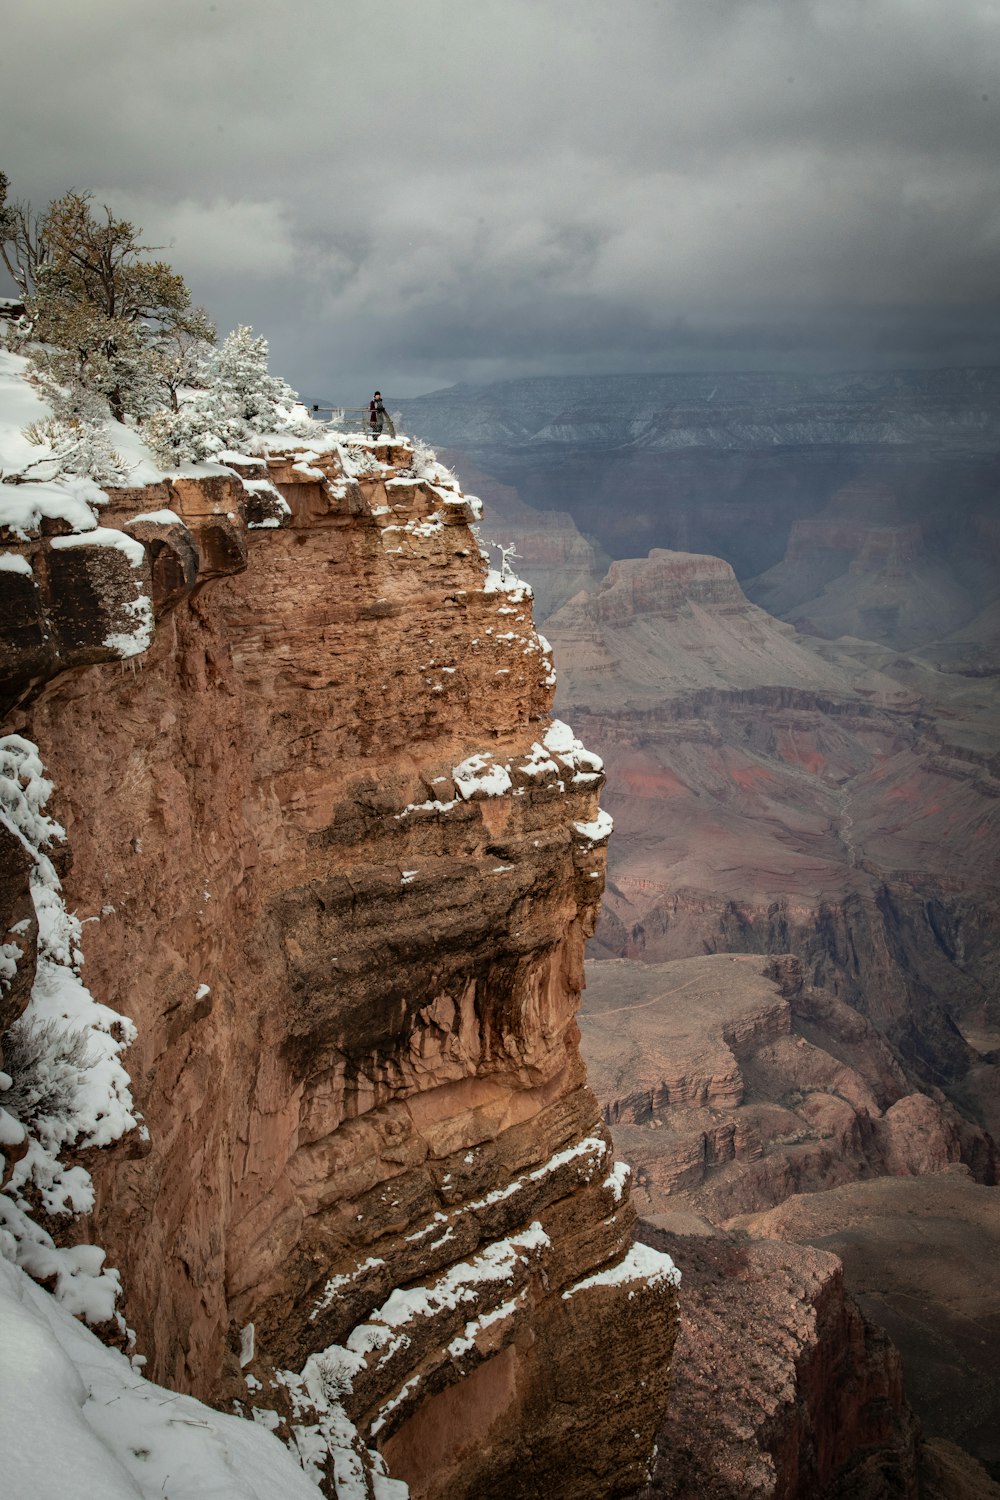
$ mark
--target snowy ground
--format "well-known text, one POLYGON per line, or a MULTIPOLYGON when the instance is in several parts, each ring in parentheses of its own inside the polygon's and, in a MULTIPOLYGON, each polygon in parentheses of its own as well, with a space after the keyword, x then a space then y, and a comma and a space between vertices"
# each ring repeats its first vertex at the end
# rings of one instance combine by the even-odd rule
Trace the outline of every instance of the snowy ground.
POLYGON ((261 1426, 215 1410, 144 1380, 120 1352, 108 1348, 17 1267, 0 1258, 0 1488, 5 1500, 210 1500, 316 1500, 319 1491, 278 1439, 261 1426))

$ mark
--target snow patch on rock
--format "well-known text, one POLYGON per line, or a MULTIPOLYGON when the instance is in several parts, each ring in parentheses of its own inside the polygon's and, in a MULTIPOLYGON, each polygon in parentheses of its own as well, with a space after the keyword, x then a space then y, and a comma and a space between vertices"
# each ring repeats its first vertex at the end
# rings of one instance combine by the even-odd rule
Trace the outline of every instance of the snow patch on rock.
POLYGON ((11 1078, 4 1094, 6 1115, 14 1117, 28 1145, 0 1196, 0 1254, 40 1278, 56 1278, 56 1295, 71 1310, 96 1323, 111 1318, 120 1286, 117 1271, 103 1269, 104 1252, 92 1245, 59 1250, 48 1234, 30 1218, 34 1200, 50 1215, 73 1215, 90 1210, 95 1199, 90 1174, 81 1166, 68 1166, 60 1159, 63 1148, 109 1146, 136 1125, 128 1076, 119 1057, 136 1036, 132 1021, 95 1000, 82 980, 81 921, 65 909, 59 878, 46 849, 65 838, 64 829, 43 811, 52 792, 36 745, 16 734, 0 738, 0 821, 32 858, 30 886, 38 927, 36 976, 27 1008, 3 1040, 11 1078))

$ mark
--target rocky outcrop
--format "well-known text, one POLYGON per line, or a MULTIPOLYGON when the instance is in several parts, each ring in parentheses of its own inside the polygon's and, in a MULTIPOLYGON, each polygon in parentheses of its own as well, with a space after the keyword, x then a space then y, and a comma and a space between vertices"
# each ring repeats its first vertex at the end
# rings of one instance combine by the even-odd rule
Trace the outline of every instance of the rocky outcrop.
POLYGON ((845 1293, 841 1265, 833 1255, 777 1242, 716 1233, 693 1236, 642 1225, 644 1240, 673 1254, 681 1268, 685 1287, 671 1407, 658 1436, 658 1464, 642 1500, 682 1500, 695 1495, 711 1500, 790 1500, 807 1495, 818 1500, 882 1500, 889 1494, 912 1500, 918 1495, 918 1430, 904 1399, 899 1357, 884 1333, 866 1321, 845 1293))
MULTIPOLYGON (((927 1436, 945 1444, 958 1443, 988 1468, 994 1480, 1000 1478, 1000 1453, 997 1446, 1000 1386, 994 1351, 1000 1304, 994 1271, 1000 1238, 1000 1194, 971 1180, 966 1169, 952 1166, 940 1172, 846 1184, 826 1191, 793 1196, 778 1207, 737 1221, 753 1233, 821 1247, 841 1257, 847 1288, 856 1296, 866 1315, 888 1329, 903 1358, 908 1396, 927 1436)), ((958 1455, 943 1453, 929 1460, 930 1469, 962 1467, 958 1455)), ((971 1493, 993 1493, 981 1472, 968 1483, 971 1493)))
POLYGON ((747 600, 730 565, 720 558, 654 549, 646 558, 615 562, 596 591, 577 595, 550 619, 551 632, 560 642, 568 676, 560 695, 589 711, 661 710, 666 701, 680 702, 696 711, 711 693, 767 688, 808 695, 813 703, 824 697, 858 697, 888 706, 912 703, 912 694, 881 672, 856 668, 853 663, 824 661, 796 631, 747 600))
POLYGON ((798 954, 812 986, 826 988, 867 1015, 923 1085, 957 1084, 995 1044, 995 949, 989 938, 1000 912, 995 830, 1000 807, 995 754, 996 705, 987 680, 949 677, 879 648, 811 642, 747 602, 724 562, 660 553, 644 561, 615 565, 601 589, 567 603, 547 625, 560 663, 559 704, 607 759, 607 803, 617 822, 596 952, 656 963, 714 950, 798 954))
MULTIPOLYGON (((583 946, 597 919, 609 822, 597 809, 601 763, 549 715, 552 675, 525 589, 505 573, 486 572, 468 527, 473 508, 438 465, 416 472, 413 450, 400 443, 282 453, 230 465, 234 473, 112 493, 101 526, 132 541, 124 554, 150 603, 149 648, 134 653, 115 638, 118 558, 74 557, 73 610, 63 610, 58 534, 12 539, 39 586, 33 636, 12 616, 5 666, 14 712, 5 725, 41 747, 73 863, 64 878, 66 900, 84 920, 86 975, 92 993, 136 1022, 138 1037, 125 1056, 149 1142, 96 1153, 94 1213, 59 1232, 98 1239, 123 1275, 125 1311, 155 1379, 221 1404, 234 1402, 296 1443, 307 1470, 334 1495, 371 1495, 383 1460, 415 1496, 615 1496, 641 1483, 663 1403, 675 1320, 670 1262, 630 1240, 634 1215, 576 1047, 583 946)), ((15 869, 3 922, 14 922, 26 899, 15 869)))

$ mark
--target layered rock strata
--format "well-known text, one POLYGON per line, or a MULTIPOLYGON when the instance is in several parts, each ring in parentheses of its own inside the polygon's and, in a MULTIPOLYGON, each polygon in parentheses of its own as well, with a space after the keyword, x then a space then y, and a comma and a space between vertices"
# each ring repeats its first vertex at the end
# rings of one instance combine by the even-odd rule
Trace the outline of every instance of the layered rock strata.
POLYGON ((855 484, 838 491, 820 515, 794 521, 783 561, 749 582, 746 589, 753 600, 803 630, 826 637, 849 635, 880 641, 900 649, 910 649, 954 632, 973 615, 978 597, 961 577, 925 549, 922 524, 904 519, 892 490, 885 485, 855 484))
POLYGON ((995 1481, 1000 1478, 1000 1376, 995 1355, 1000 1330, 1000 1297, 995 1270, 1000 1242, 1000 1193, 971 1181, 966 1170, 955 1166, 931 1174, 845 1184, 825 1191, 792 1196, 778 1207, 737 1221, 754 1233, 821 1247, 842 1259, 846 1282, 866 1314, 888 1330, 903 1358, 907 1393, 927 1436, 959 1444, 986 1466, 995 1481))
POLYGON ((775 1206, 795 1192, 812 1193, 860 1178, 919 1175, 968 1161, 989 1177, 995 1171, 995 1147, 983 1129, 964 1118, 940 1093, 915 1092, 902 1066, 872 1025, 843 1001, 805 985, 798 959, 717 955, 656 964, 615 961, 591 963, 581 1024, 587 1069, 618 1148, 635 1171, 634 1199, 644 1217, 679 1208, 703 1214, 714 1222, 775 1206))
MULTIPOLYGON (((485 569, 468 524, 474 511, 439 465, 415 471, 413 450, 402 443, 237 460, 227 474, 111 493, 101 526, 133 542, 94 549, 114 588, 59 518, 9 537, 36 590, 12 615, 4 662, 12 711, 3 727, 41 746, 72 856, 65 894, 82 919, 89 988, 136 1023, 139 1035, 126 1057, 149 1143, 98 1154, 94 1214, 60 1233, 98 1238, 124 1276, 126 1314, 156 1379, 215 1402, 234 1402, 296 1443, 307 1469, 332 1495, 388 1494, 385 1465, 418 1496, 608 1496, 632 1490, 644 1475, 674 1340, 674 1274, 667 1258, 630 1243, 634 1215, 576 1047, 583 946, 596 921, 610 820, 598 811, 601 763, 549 715, 553 677, 523 586, 485 569), (72 587, 58 554, 73 554, 72 587)), ((15 879, 7 922, 25 903, 15 879)))
MULTIPOLYGON (((930 556, 946 560, 952 577, 996 590, 997 569, 968 571, 976 519, 995 510, 997 433, 996 370, 941 370, 930 372, 840 372, 830 375, 749 372, 539 377, 449 388, 404 403, 410 429, 449 447, 518 492, 531 508, 569 512, 577 526, 616 558, 642 555, 652 546, 724 556, 744 579, 780 563, 793 524, 816 513, 840 488, 862 482, 869 488, 889 484, 899 497, 902 523, 922 522, 930 556)), ((935 583, 947 584, 947 576, 935 570, 935 583)))

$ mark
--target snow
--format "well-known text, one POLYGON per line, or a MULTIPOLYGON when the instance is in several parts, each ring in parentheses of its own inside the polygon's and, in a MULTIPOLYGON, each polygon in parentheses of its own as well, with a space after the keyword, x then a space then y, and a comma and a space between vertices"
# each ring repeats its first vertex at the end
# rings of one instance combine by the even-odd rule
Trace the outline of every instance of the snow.
POLYGON ((501 796, 512 788, 512 784, 509 767, 492 763, 492 756, 488 751, 473 755, 454 767, 452 773, 458 793, 466 801, 478 793, 489 797, 501 796))
POLYGON ((255 1326, 251 1321, 241 1330, 240 1363, 241 1369, 252 1362, 255 1356, 255 1326))
POLYGON ((219 462, 227 466, 248 466, 253 467, 262 464, 259 456, 245 454, 231 450, 224 450, 217 455, 219 462))
POLYGON ((141 513, 130 518, 125 524, 132 525, 140 523, 148 523, 165 525, 174 524, 184 524, 180 517, 172 510, 166 507, 156 511, 141 513))
POLYGON ((87 546, 93 546, 110 548, 123 552, 134 569, 140 569, 145 563, 145 550, 140 542, 120 531, 112 528, 97 527, 81 535, 58 536, 51 539, 51 546, 56 549, 67 550, 87 546))
MULTIPOLYGON (((343 1405, 356 1377, 372 1363, 382 1364, 409 1343, 406 1326, 478 1301, 485 1290, 512 1280, 518 1268, 550 1246, 549 1237, 536 1221, 518 1234, 493 1242, 469 1260, 455 1264, 430 1285, 395 1289, 387 1300, 349 1334, 345 1345, 333 1345, 309 1357, 301 1372, 279 1371, 278 1377, 289 1393, 295 1417, 292 1428, 304 1469, 319 1480, 328 1459, 332 1455, 338 1500, 366 1500, 365 1471, 379 1456, 367 1449, 343 1405)), ((384 1409, 372 1430, 377 1432, 387 1416, 416 1386, 417 1378, 407 1383, 384 1409)), ((405 1500, 408 1490, 401 1482, 384 1479, 380 1493, 395 1500, 405 1500)))
POLYGON ((282 526, 281 517, 290 517, 292 513, 289 504, 269 479, 248 479, 240 477, 243 488, 248 494, 266 496, 272 503, 276 514, 269 515, 260 520, 248 522, 248 529, 273 529, 282 526))
POLYGON ((394 1290, 384 1304, 371 1315, 369 1320, 355 1328, 347 1339, 347 1348, 356 1353, 385 1350, 386 1346, 395 1346, 395 1331, 418 1318, 429 1318, 440 1312, 477 1299, 484 1284, 511 1279, 518 1265, 551 1244, 549 1238, 537 1221, 516 1235, 493 1242, 475 1257, 452 1266, 430 1286, 394 1290))
POLYGON ((107 497, 93 481, 78 477, 64 476, 50 481, 3 485, 0 489, 0 527, 10 528, 22 541, 38 533, 43 519, 64 521, 78 532, 93 531, 98 525, 95 509, 107 503, 107 497))
POLYGON ((520 579, 510 571, 506 576, 494 568, 488 568, 483 586, 483 594, 489 594, 500 592, 505 592, 516 601, 533 598, 533 593, 531 586, 525 581, 520 579))
POLYGON ((605 810, 599 809, 595 820, 590 822, 575 822, 573 826, 577 833, 587 841, 590 847, 607 839, 613 830, 613 819, 605 810))
POLYGON ((603 771, 603 761, 599 756, 587 750, 568 725, 560 720, 554 719, 543 739, 544 746, 551 753, 558 756, 567 768, 580 772, 591 773, 595 776, 603 771))
POLYGON ((33 570, 27 559, 20 554, 7 552, 1 552, 0 557, 0 572, 4 571, 33 577, 33 570))
POLYGON ((113 632, 104 638, 103 645, 107 648, 114 651, 123 659, 139 655, 148 650, 152 640, 154 623, 151 599, 147 596, 141 595, 124 607, 131 615, 135 624, 131 631, 113 632))
POLYGON ((115 421, 109 416, 103 426, 111 446, 123 459, 127 472, 127 485, 138 487, 157 483, 164 478, 164 468, 155 458, 149 446, 132 426, 115 421))
MULTIPOLYGON (((452 800, 430 799, 420 803, 410 803, 395 817, 398 822, 418 811, 443 813, 475 797, 498 797, 508 794, 523 795, 524 788, 514 788, 511 774, 513 766, 522 774, 533 779, 545 777, 553 778, 552 783, 561 793, 566 791, 565 772, 572 771, 571 784, 583 788, 599 783, 603 773, 603 763, 600 757, 587 750, 568 725, 559 720, 553 720, 541 743, 534 742, 524 757, 499 763, 488 750, 477 752, 451 768, 457 796, 452 800)), ((609 815, 599 808, 593 821, 573 823, 574 830, 592 845, 606 840, 614 826, 609 815)), ((455 670, 446 667, 436 669, 447 672, 455 670)))
POLYGON ((36 976, 28 1006, 7 1036, 8 1065, 16 1055, 31 1060, 29 1072, 13 1078, 13 1089, 4 1091, 9 1110, 19 1098, 27 1135, 26 1153, 14 1165, 0 1201, 0 1255, 12 1259, 36 1276, 57 1278, 56 1295, 74 1310, 98 1323, 112 1316, 119 1287, 117 1271, 103 1269, 103 1252, 91 1245, 57 1250, 49 1234, 30 1220, 32 1193, 47 1214, 75 1214, 89 1210, 95 1198, 89 1173, 81 1166, 66 1166, 59 1157, 63 1147, 107 1146, 136 1126, 128 1077, 119 1056, 136 1036, 132 1021, 96 1001, 80 978, 82 926, 78 918, 64 909, 60 882, 46 848, 65 837, 63 829, 43 811, 52 792, 36 745, 18 735, 0 738, 0 821, 32 858, 30 885, 38 927, 36 976))
POLYGON ((318 1315, 333 1303, 344 1287, 350 1285, 367 1271, 376 1269, 385 1265, 385 1260, 375 1257, 369 1257, 352 1272, 338 1274, 327 1280, 322 1296, 310 1314, 310 1321, 314 1321, 318 1315))
POLYGON ((641 1283, 650 1288, 661 1286, 679 1286, 680 1274, 670 1256, 645 1245, 636 1243, 632 1245, 622 1260, 614 1266, 583 1279, 562 1293, 563 1300, 569 1300, 578 1293, 600 1286, 613 1287, 641 1283))
MULTIPOLYGON (((151 598, 141 590, 141 581, 136 579, 136 598, 119 606, 131 624, 131 629, 114 632, 105 637, 103 644, 124 659, 143 653, 151 644, 154 628, 154 619, 151 598)), ((142 544, 125 533, 111 528, 96 527, 80 535, 60 536, 52 538, 51 547, 62 550, 78 549, 85 546, 108 548, 122 552, 136 571, 144 570, 146 557, 142 544)))
POLYGON ((415 804, 409 804, 398 814, 394 815, 397 821, 401 820, 413 812, 423 811, 446 812, 458 805, 458 798, 445 802, 435 799, 428 800, 424 802, 415 804))
POLYGON ((549 756, 543 746, 535 742, 532 746, 525 761, 520 764, 519 770, 533 778, 548 774, 558 775, 559 768, 555 761, 549 756))
POLYGON ((276 1500, 317 1500, 318 1492, 283 1445, 261 1425, 216 1410, 144 1380, 118 1351, 106 1347, 15 1266, 0 1258, 0 1445, 3 1493, 16 1500, 165 1500, 276 1500))
POLYGON ((51 410, 36 390, 25 378, 28 362, 26 358, 14 354, 0 345, 0 470, 5 474, 21 471, 39 458, 42 450, 24 436, 24 429, 37 422, 43 421, 51 415, 51 410))
POLYGON ((631 1168, 627 1163, 618 1161, 614 1163, 610 1174, 604 1181, 602 1186, 613 1194, 616 1203, 621 1203, 631 1172, 631 1168))
POLYGON ((572 1162, 578 1162, 578 1174, 583 1181, 591 1181, 609 1149, 605 1140, 598 1137, 587 1137, 573 1145, 556 1153, 538 1168, 518 1178, 513 1179, 503 1187, 494 1189, 483 1197, 461 1206, 456 1217, 469 1212, 475 1212, 503 1201, 521 1191, 530 1183, 537 1183, 560 1168, 572 1162))
MULTIPOLYGON (((452 1340, 448 1346, 448 1354, 454 1358, 460 1358, 476 1347, 477 1336, 488 1327, 509 1320, 514 1314, 524 1297, 520 1294, 515 1298, 511 1299, 494 1309, 483 1314, 477 1319, 466 1324, 463 1335, 452 1340)), ((373 1434, 377 1431, 382 1419, 372 1427, 373 1434)), ((390 1403, 386 1409, 387 1413, 395 1403, 390 1403)))
MULTIPOLYGON (((10 474, 27 472, 30 480, 37 472, 40 479, 55 480, 55 473, 44 473, 44 468, 54 469, 50 448, 44 443, 33 443, 25 435, 25 429, 52 417, 52 410, 39 391, 27 378, 28 360, 0 346, 0 471, 10 474)), ((110 412, 103 428, 111 447, 121 456, 128 471, 128 483, 136 486, 154 483, 163 478, 163 471, 154 458, 150 449, 135 429, 111 419, 110 412)), ((29 486, 18 485, 17 489, 22 490, 29 486)), ((36 487, 33 481, 30 486, 33 491, 36 487)))

